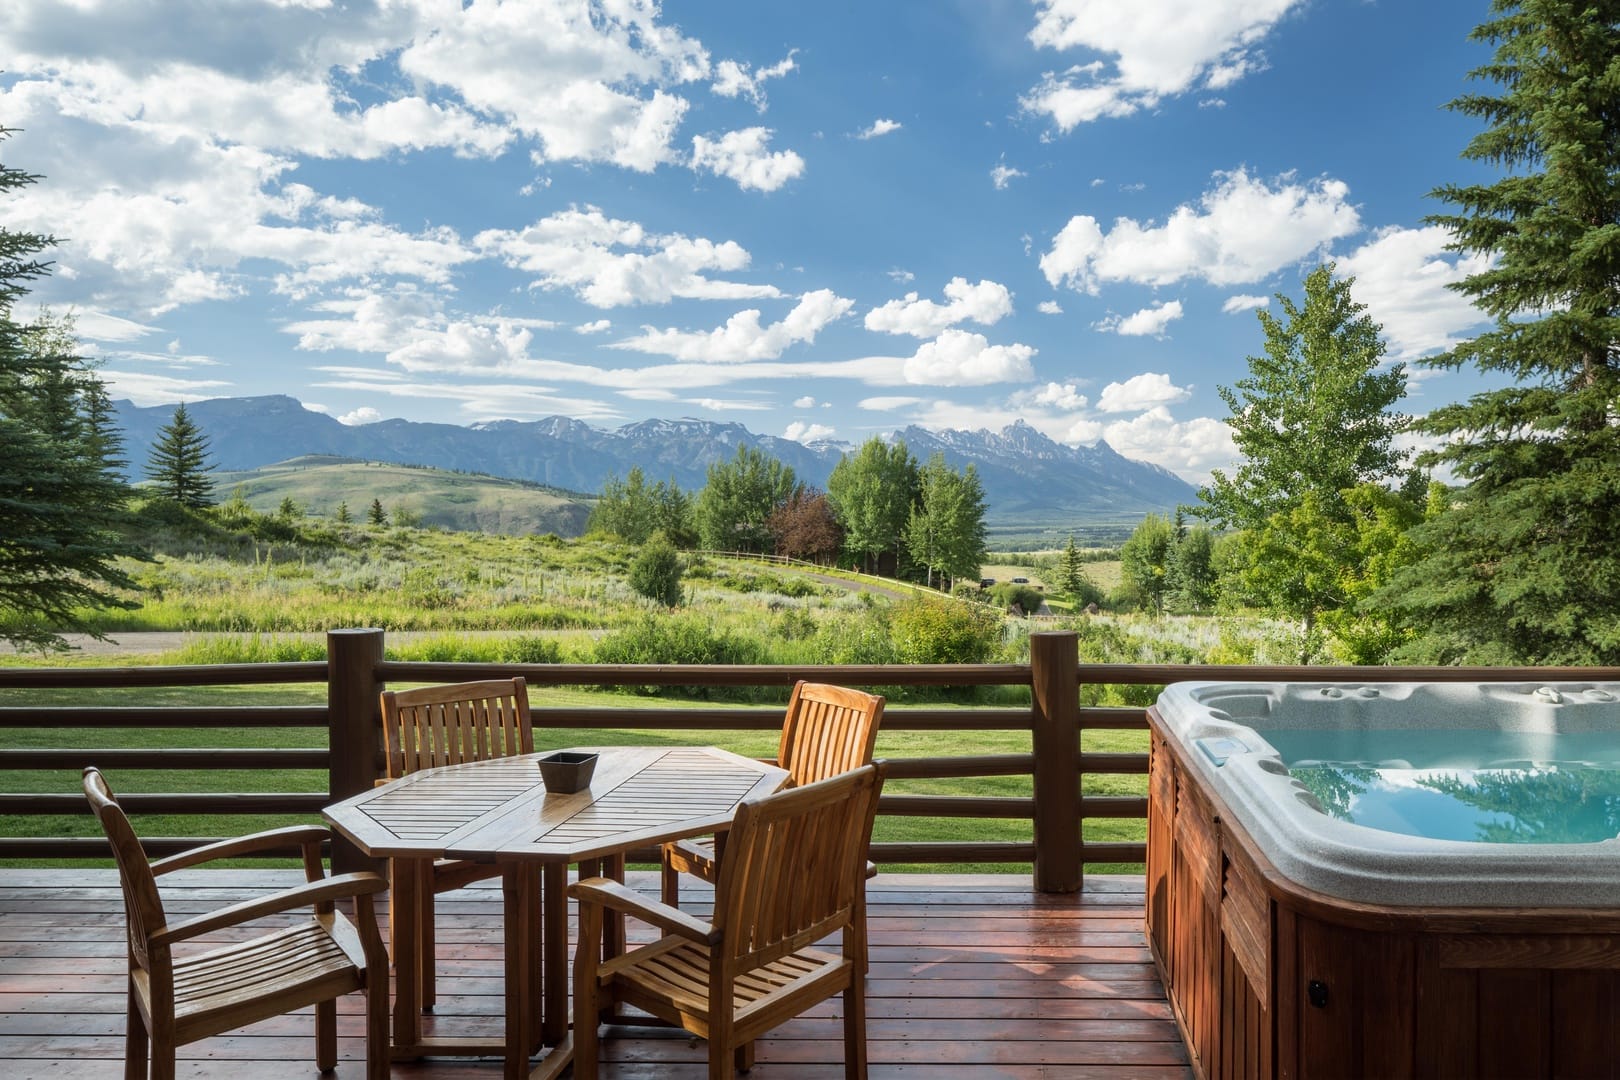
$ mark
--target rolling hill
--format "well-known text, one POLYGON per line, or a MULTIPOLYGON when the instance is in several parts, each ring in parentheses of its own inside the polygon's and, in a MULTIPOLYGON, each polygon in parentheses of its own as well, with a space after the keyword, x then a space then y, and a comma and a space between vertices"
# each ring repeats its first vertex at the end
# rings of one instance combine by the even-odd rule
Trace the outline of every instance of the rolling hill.
POLYGON ((215 472, 216 493, 222 500, 238 489, 255 511, 274 512, 287 497, 308 513, 324 517, 334 516, 340 503, 347 503, 351 517, 362 522, 374 498, 392 515, 404 507, 427 527, 517 535, 550 532, 566 537, 582 535, 594 500, 589 496, 512 479, 432 468, 311 454, 255 469, 215 472))

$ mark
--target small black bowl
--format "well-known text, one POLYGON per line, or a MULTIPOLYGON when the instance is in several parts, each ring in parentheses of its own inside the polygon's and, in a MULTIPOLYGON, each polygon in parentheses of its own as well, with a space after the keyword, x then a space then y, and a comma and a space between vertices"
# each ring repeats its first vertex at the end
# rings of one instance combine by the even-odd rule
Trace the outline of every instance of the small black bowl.
POLYGON ((538 765, 546 790, 550 793, 574 793, 588 788, 598 759, 598 754, 563 751, 538 759, 538 765))

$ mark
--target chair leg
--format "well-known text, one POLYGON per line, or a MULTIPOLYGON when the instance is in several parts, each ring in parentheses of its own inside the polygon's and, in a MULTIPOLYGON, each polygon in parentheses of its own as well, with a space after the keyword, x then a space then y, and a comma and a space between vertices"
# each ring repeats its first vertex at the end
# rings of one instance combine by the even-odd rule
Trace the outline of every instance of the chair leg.
POLYGON ((661 868, 661 899, 664 904, 673 907, 679 907, 679 874, 670 864, 666 857, 661 868))
POLYGON ((171 1043, 163 1043, 153 1040, 152 1044, 150 1080, 175 1080, 176 1064, 176 1047, 171 1043))
POLYGON ((737 1071, 735 1057, 743 1052, 744 1047, 738 1047, 733 1050, 728 1050, 723 1043, 710 1041, 708 1049, 708 1080, 734 1080, 737 1071))
POLYGON ((336 1068, 337 1060, 336 1015, 336 1003, 334 998, 317 1003, 315 1010, 316 1060, 318 1069, 322 1072, 329 1072, 336 1068))
POLYGON ((148 1069, 149 1042, 144 1020, 138 1007, 135 988, 131 984, 127 993, 125 1056, 125 1080, 146 1080, 148 1069))
POLYGON ((389 993, 386 967, 376 971, 368 964, 365 992, 366 1006, 366 1080, 388 1080, 391 1069, 389 1030, 389 993))
POLYGON ((845 1016, 844 1031, 846 1067, 846 1080, 866 1080, 867 1075, 865 997, 863 981, 853 977, 850 984, 844 991, 845 1016))
POLYGON ((574 1080, 597 1080, 600 1047, 599 1017, 602 1006, 598 976, 600 938, 602 933, 602 909, 598 904, 580 904, 578 942, 573 974, 574 1018, 574 1050, 572 1067, 574 1080))
POLYGON ((711 956, 710 977, 708 1047, 708 1080, 733 1080, 744 1056, 752 1058, 752 1048, 748 1044, 735 1044, 733 1018, 719 1006, 718 1002, 723 1002, 726 1009, 731 1007, 729 996, 722 993, 717 997, 713 981, 716 977, 711 956))
POLYGON ((755 1043, 751 1041, 737 1047, 733 1053, 734 1068, 739 1072, 749 1072, 755 1064, 755 1043))
POLYGON ((869 967, 869 946, 867 936, 867 908, 865 887, 862 883, 857 890, 854 898, 850 931, 846 938, 850 945, 850 953, 848 957, 855 966, 854 979, 865 980, 869 967))
MULTIPOLYGON (((603 936, 603 961, 613 959, 626 951, 626 917, 622 912, 612 911, 605 914, 603 936)), ((625 859, 622 853, 608 856, 601 860, 600 871, 602 875, 622 884, 625 878, 625 859)))

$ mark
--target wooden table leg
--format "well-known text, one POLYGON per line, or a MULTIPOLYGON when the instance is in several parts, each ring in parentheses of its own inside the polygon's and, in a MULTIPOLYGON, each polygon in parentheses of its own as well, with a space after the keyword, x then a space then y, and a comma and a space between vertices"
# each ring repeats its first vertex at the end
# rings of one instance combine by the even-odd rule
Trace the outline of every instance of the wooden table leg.
POLYGON ((528 1075, 528 1059, 540 1049, 542 985, 540 975, 540 934, 539 885, 533 864, 514 862, 503 866, 502 879, 505 921, 505 1014, 506 1046, 504 1075, 507 1080, 521 1080, 528 1075))
POLYGON ((421 965, 419 924, 420 920, 419 897, 424 871, 430 872, 431 866, 420 859, 395 858, 390 917, 393 921, 392 934, 395 946, 395 1002, 392 1043, 397 1047, 415 1047, 421 1043, 421 965))
POLYGON ((542 1032, 546 1043, 555 1045, 564 1039, 568 1030, 568 1012, 567 897, 566 893, 567 863, 547 861, 542 868, 543 891, 542 906, 544 922, 544 1004, 542 1032))

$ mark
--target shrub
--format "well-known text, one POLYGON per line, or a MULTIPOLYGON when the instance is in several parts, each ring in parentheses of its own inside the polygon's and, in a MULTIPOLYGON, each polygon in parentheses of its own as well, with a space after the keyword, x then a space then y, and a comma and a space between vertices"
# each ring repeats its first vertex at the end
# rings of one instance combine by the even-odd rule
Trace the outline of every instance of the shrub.
POLYGON ((630 564, 628 578, 629 585, 636 593, 669 607, 680 606, 683 592, 681 583, 683 568, 679 554, 662 533, 655 533, 642 547, 630 564))
POLYGON ((812 638, 817 631, 818 625, 814 617, 802 609, 794 607, 782 611, 774 620, 772 629, 774 636, 782 640, 794 641, 812 638))
POLYGON ((984 663, 992 657, 1000 643, 1002 625, 1000 615, 983 606, 923 597, 900 603, 890 619, 890 632, 902 662, 920 664, 957 663, 984 663))
POLYGON ((813 640, 812 647, 813 662, 831 664, 887 664, 899 662, 901 657, 887 625, 881 617, 865 614, 822 622, 813 640))
POLYGON ((562 648, 555 639, 536 635, 524 635, 500 641, 498 662, 528 664, 557 664, 563 662, 562 648))
POLYGON ((1045 597, 1041 590, 1029 585, 1006 583, 995 586, 991 591, 992 601, 1004 610, 1010 609, 1015 603, 1025 615, 1037 613, 1045 602, 1045 597))
POLYGON ((763 648, 756 639, 716 629, 705 619, 695 616, 647 616, 628 628, 605 636, 597 642, 593 651, 594 662, 601 664, 661 664, 706 665, 751 664, 764 662, 763 648))

